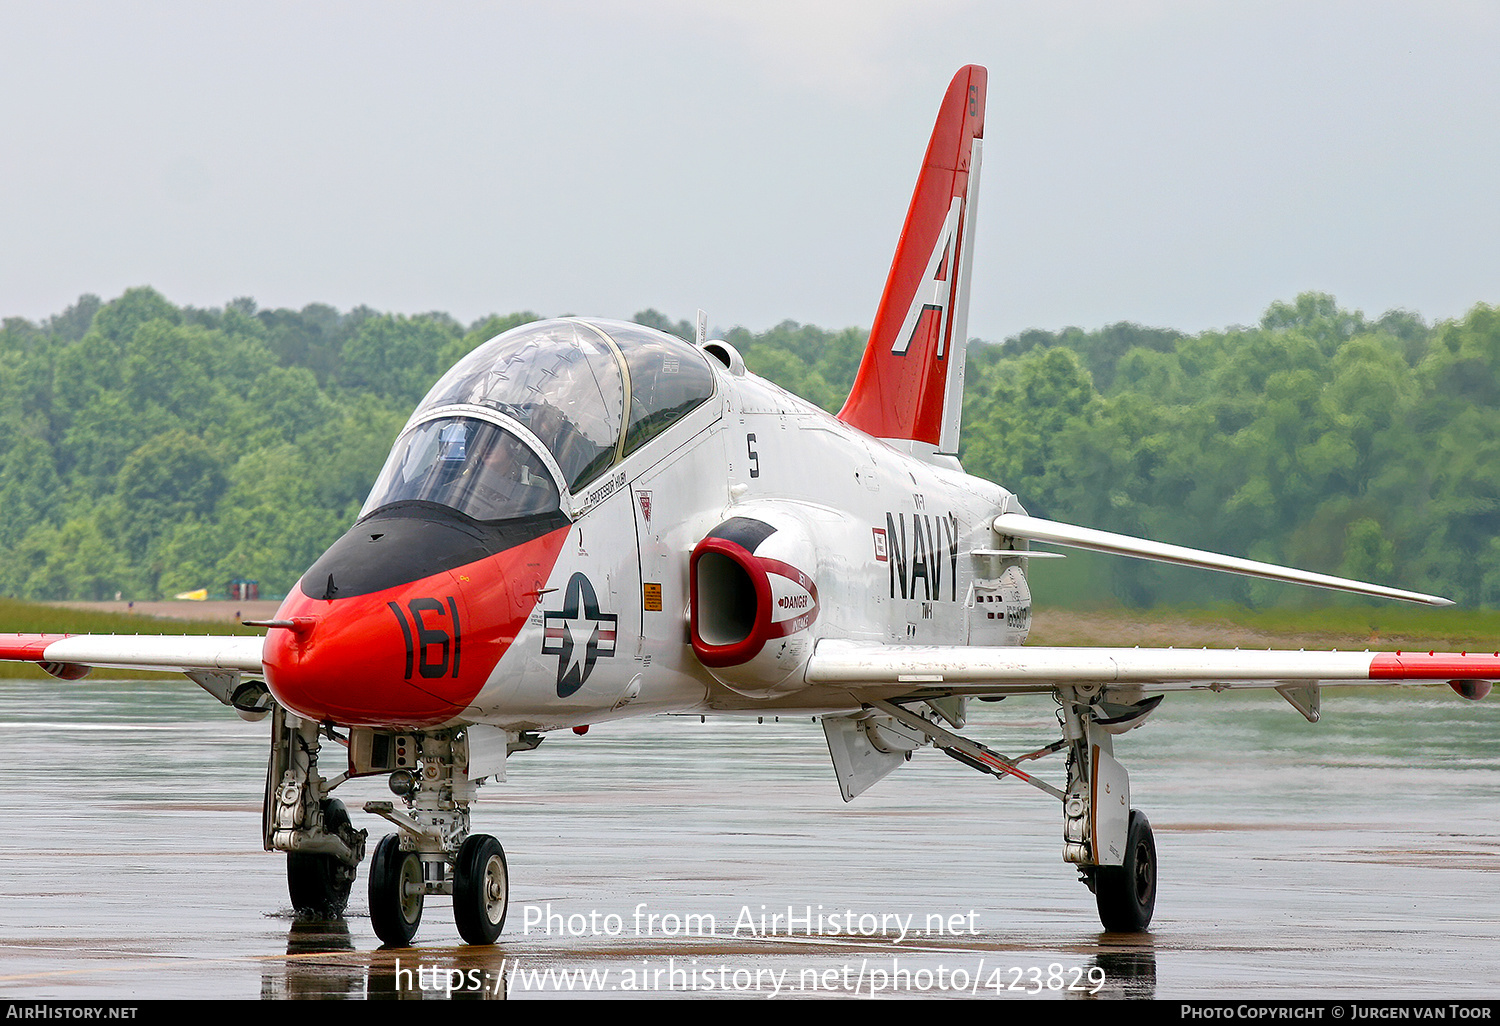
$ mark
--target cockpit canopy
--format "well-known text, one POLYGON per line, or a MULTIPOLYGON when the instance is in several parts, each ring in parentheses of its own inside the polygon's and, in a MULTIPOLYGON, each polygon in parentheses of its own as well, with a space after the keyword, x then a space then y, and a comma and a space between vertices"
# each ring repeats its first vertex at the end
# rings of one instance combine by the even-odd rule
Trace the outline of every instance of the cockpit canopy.
POLYGON ((702 352, 682 340, 634 323, 567 319, 536 322, 513 329, 478 347, 443 376, 420 404, 392 452, 363 510, 364 515, 399 501, 420 500, 448 505, 478 520, 505 519, 559 509, 559 490, 548 466, 513 424, 532 434, 550 454, 561 473, 562 485, 573 493, 714 395, 714 377, 702 352), (492 422, 483 411, 499 414, 492 422))

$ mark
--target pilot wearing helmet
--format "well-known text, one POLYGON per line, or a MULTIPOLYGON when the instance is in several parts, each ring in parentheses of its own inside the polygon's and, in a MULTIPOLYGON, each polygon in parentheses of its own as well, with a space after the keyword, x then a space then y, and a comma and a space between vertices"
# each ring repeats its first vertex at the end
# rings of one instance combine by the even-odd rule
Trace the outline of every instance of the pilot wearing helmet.
POLYGON ((508 432, 496 431, 491 433, 487 443, 476 447, 464 471, 465 508, 478 520, 487 520, 539 511, 550 498, 550 480, 543 480, 534 468, 535 458, 520 439, 508 432))

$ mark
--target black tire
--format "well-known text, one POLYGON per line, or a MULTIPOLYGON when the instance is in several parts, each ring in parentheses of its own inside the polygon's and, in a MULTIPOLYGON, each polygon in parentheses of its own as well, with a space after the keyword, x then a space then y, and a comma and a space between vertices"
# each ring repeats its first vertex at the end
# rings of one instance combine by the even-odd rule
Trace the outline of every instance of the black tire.
POLYGON ((376 935, 386 946, 404 947, 409 945, 420 923, 424 901, 423 878, 421 860, 415 852, 401 850, 399 834, 391 834, 383 838, 378 845, 371 862, 369 882, 369 898, 371 921, 376 935))
POLYGON ((1100 865, 1094 872, 1096 901, 1102 925, 1107 932, 1135 933, 1147 931, 1153 915, 1157 880, 1157 860, 1153 833, 1145 813, 1132 809, 1130 813, 1124 864, 1117 867, 1100 865))
MULTIPOLYGON (((294 910, 299 916, 320 919, 337 919, 344 916, 356 874, 356 868, 329 854, 290 852, 287 857, 287 872, 289 896, 294 910)), ((346 834, 351 825, 345 806, 338 799, 328 799, 323 802, 323 820, 328 833, 346 834)))
POLYGON ((493 944, 501 933, 508 909, 508 868, 503 848, 494 837, 487 835, 472 835, 464 842, 455 860, 453 886, 453 905, 455 922, 461 936, 467 943, 479 945, 493 944))

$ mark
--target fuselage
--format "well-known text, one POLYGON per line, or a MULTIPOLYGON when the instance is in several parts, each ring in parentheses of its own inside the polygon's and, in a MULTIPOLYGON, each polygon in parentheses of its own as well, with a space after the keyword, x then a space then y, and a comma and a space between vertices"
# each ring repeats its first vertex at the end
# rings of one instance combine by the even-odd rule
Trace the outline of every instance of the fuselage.
POLYGON ((699 348, 637 324, 569 319, 526 324, 479 347, 438 382, 404 428, 359 520, 302 578, 277 615, 297 627, 271 630, 263 652, 268 683, 279 702, 304 717, 350 726, 419 727, 482 721, 510 730, 548 730, 639 714, 703 711, 839 710, 851 706, 847 696, 806 687, 799 670, 819 640, 833 638, 900 644, 1019 644, 1029 628, 1029 598, 1019 560, 994 558, 990 521, 1000 511, 1021 511, 1011 494, 993 484, 897 451, 751 373, 722 342, 699 348))

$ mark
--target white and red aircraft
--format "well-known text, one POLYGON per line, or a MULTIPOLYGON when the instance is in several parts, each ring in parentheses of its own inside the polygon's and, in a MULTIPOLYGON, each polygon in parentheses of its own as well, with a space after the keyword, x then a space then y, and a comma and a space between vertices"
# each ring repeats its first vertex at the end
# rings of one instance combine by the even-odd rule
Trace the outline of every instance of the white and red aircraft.
POLYGON ((307 571, 260 638, 11 635, 0 637, 0 658, 32 661, 67 679, 96 666, 179 670, 249 718, 273 717, 263 820, 265 848, 287 852, 290 893, 297 908, 341 914, 366 842, 332 792, 350 776, 386 773, 398 799, 364 806, 397 828, 376 845, 368 878, 372 923, 383 942, 409 943, 428 895, 451 895, 458 930, 469 943, 493 943, 506 920, 509 876, 501 844, 471 830, 469 806, 482 779, 502 779, 507 756, 534 748, 547 732, 654 713, 811 714, 821 718, 841 792, 849 801, 929 743, 983 773, 1020 778, 1061 803, 1065 856, 1093 892, 1106 930, 1144 931, 1154 911, 1156 855, 1148 819, 1130 807, 1127 773, 1114 758, 1113 736, 1141 724, 1168 691, 1273 686, 1310 720, 1318 718, 1320 683, 1449 682, 1465 697, 1480 698, 1500 674, 1500 655, 1056 648, 1028 647, 1030 543, 1045 542, 1440 606, 1440 598, 1035 519, 1006 488, 963 474, 957 459, 972 251, 985 109, 986 70, 973 65, 960 70, 945 95, 855 385, 837 418, 748 373, 738 352, 700 330, 696 346, 638 324, 570 318, 529 323, 483 344, 446 373, 408 420, 355 525, 307 571), (1056 701, 1061 738, 1012 760, 960 735, 968 698, 1027 695, 1056 701), (1054 752, 1065 756, 1065 779, 1050 785, 1022 766, 1054 752), (325 773, 324 741, 338 741, 336 769, 325 773))

